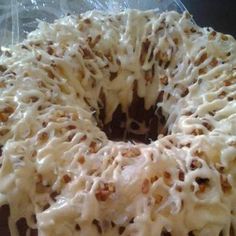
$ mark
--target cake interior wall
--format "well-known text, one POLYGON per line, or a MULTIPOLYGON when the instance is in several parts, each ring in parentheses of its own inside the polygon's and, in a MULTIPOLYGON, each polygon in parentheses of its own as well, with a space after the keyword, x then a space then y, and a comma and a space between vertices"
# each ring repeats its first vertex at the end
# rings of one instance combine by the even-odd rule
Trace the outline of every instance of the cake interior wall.
POLYGON ((165 125, 166 121, 166 117, 163 115, 161 107, 157 105, 162 99, 162 93, 160 92, 155 103, 148 109, 145 109, 145 102, 144 98, 140 98, 137 94, 137 90, 134 85, 133 95, 133 99, 126 112, 123 111, 121 105, 118 106, 113 114, 111 122, 105 123, 106 107, 104 100, 98 115, 97 120, 99 126, 106 134, 109 139, 115 141, 129 141, 139 143, 143 143, 147 144, 158 139, 158 135, 166 135, 167 131, 167 127, 165 125))

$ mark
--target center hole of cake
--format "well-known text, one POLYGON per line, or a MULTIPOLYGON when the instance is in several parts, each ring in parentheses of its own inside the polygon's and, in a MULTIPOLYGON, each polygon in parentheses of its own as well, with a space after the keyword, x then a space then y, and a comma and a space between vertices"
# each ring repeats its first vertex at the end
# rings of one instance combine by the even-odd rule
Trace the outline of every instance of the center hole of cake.
POLYGON ((128 112, 123 112, 120 104, 113 114, 111 122, 104 124, 105 111, 100 110, 99 119, 100 128, 104 131, 109 139, 113 141, 128 141, 140 143, 148 144, 156 140, 160 134, 166 135, 167 131, 165 126, 166 120, 162 112, 161 108, 157 107, 156 103, 147 110, 144 105, 144 98, 140 98, 136 96, 129 107, 128 112))

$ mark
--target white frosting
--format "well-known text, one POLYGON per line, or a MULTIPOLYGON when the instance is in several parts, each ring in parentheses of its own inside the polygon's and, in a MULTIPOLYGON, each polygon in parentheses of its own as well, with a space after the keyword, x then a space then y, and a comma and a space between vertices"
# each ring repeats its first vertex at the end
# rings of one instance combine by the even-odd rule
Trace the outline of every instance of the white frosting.
POLYGON ((0 205, 9 204, 11 213, 9 219, 11 234, 18 235, 15 224, 21 217, 26 218, 29 227, 38 229, 39 236, 102 235, 147 235, 151 236, 164 235, 169 232, 173 235, 230 235, 230 230, 236 232, 236 105, 236 43, 233 38, 193 24, 186 14, 181 15, 175 12, 167 12, 159 15, 151 11, 146 12, 130 10, 117 14, 111 14, 95 11, 85 13, 78 17, 70 16, 58 20, 51 24, 40 22, 38 29, 30 34, 24 42, 11 48, 0 59, 0 142, 2 149, 0 176, 0 205), (106 122, 111 121, 113 113, 119 104, 126 113, 133 98, 133 83, 137 83, 138 96, 145 99, 145 109, 149 108, 155 103, 160 92, 164 90, 163 101, 157 102, 156 107, 161 107, 167 119, 168 135, 146 145, 112 141, 98 128, 93 113, 99 114, 101 102, 101 90, 105 94, 106 122), (117 77, 111 80, 110 73, 117 73, 117 77), (37 224, 32 220, 36 214, 37 224))

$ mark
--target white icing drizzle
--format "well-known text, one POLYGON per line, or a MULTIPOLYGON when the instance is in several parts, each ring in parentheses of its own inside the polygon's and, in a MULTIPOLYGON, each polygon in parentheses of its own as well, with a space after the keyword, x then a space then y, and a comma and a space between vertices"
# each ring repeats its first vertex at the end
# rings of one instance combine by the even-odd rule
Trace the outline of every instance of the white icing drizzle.
MULTIPOLYGON (((236 42, 231 36, 217 33, 211 29, 201 28, 192 23, 187 14, 181 15, 175 12, 168 12, 160 14, 150 11, 129 10, 115 15, 96 11, 87 12, 77 17, 69 16, 58 20, 51 24, 40 22, 38 29, 31 33, 23 43, 14 46, 0 57, 0 142, 2 150, 0 176, 0 205, 8 204, 10 208, 9 224, 12 236, 17 235, 16 222, 21 218, 26 218, 29 228, 38 228, 38 236, 103 235, 150 235, 186 235, 204 236, 209 235, 229 235, 236 231, 236 67, 236 42), (145 108, 148 109, 154 104, 162 110, 167 119, 168 135, 146 145, 111 141, 97 126, 97 122, 93 115, 95 111, 99 114, 101 103, 101 93, 105 95, 106 122, 110 121, 115 110, 120 103, 126 113, 133 98, 133 89, 136 82, 138 96, 145 99, 145 108), (157 97, 163 91, 163 99, 157 102, 157 97), (35 214, 37 222, 32 219, 35 214)), ((140 132, 146 131, 144 126, 140 132)))

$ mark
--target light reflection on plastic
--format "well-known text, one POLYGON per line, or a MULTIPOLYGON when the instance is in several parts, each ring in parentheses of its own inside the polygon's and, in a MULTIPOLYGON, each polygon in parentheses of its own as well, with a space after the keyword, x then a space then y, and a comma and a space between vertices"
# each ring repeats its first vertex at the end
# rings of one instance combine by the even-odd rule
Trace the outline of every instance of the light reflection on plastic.
POLYGON ((184 6, 180 0, 78 0, 50 0, 52 1, 44 0, 10 0, 8 3, 0 4, 0 45, 8 45, 11 43, 16 43, 22 40, 26 37, 27 33, 35 29, 37 25, 37 19, 51 22, 55 19, 63 16, 69 13, 74 14, 78 14, 86 11, 95 9, 113 11, 117 12, 129 8, 134 8, 143 10, 152 9, 158 9, 158 11, 175 10, 179 12, 186 10, 184 6))

